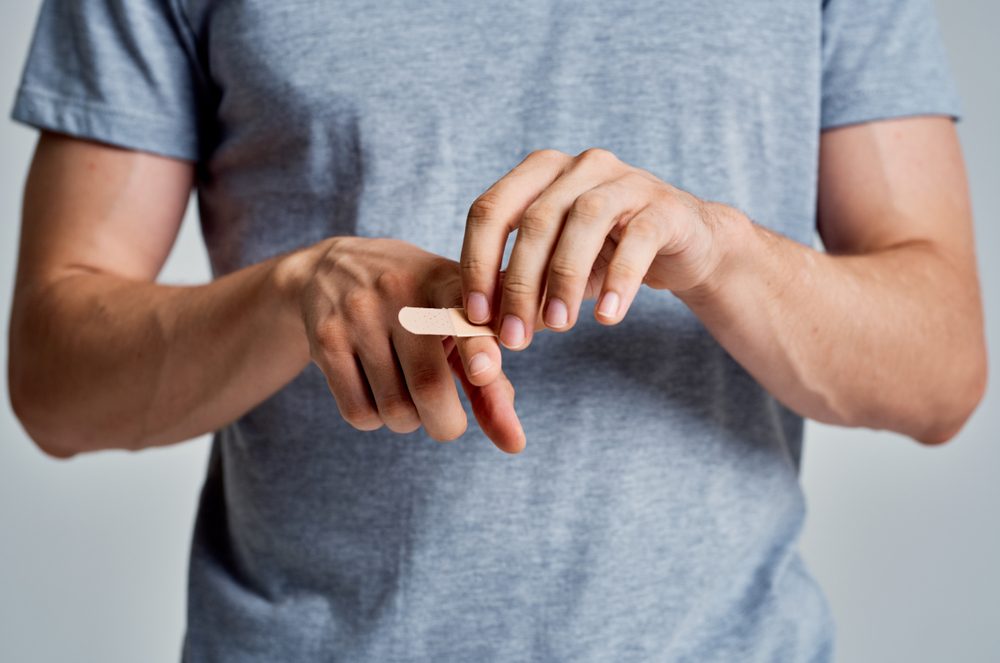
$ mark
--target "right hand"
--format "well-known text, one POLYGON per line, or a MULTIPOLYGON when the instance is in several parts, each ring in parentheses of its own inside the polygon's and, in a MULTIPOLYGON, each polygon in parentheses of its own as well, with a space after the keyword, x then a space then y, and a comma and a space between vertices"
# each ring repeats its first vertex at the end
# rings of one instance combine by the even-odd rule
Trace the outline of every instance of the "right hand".
POLYGON ((514 387, 502 372, 500 347, 495 337, 458 338, 414 335, 402 328, 397 317, 402 306, 453 307, 462 305, 459 264, 399 239, 336 237, 312 247, 309 272, 300 287, 300 305, 312 359, 324 373, 343 419, 358 430, 375 430, 384 425, 395 432, 410 433, 423 425, 428 435, 439 441, 454 440, 466 430, 467 422, 451 373, 459 378, 481 428, 500 450, 514 454, 524 449, 525 436, 513 407, 514 387))

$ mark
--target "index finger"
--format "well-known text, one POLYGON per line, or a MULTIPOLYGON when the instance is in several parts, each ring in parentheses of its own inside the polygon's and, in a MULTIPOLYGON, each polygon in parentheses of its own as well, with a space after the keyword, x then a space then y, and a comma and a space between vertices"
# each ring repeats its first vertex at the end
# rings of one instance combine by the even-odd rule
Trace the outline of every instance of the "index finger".
POLYGON ((493 300, 508 234, 516 228, 525 210, 561 173, 572 160, 570 156, 556 150, 540 150, 531 153, 520 163, 477 198, 471 206, 468 214, 460 260, 463 303, 470 321, 474 323, 487 323, 491 318, 490 305, 493 300))
POLYGON ((447 357, 454 373, 459 379, 472 408, 475 417, 482 431, 494 444, 499 449, 510 454, 517 454, 525 448, 526 438, 518 416, 514 408, 515 388, 502 372, 498 373, 498 378, 489 384, 482 386, 473 385, 466 376, 458 352, 453 352, 447 357))

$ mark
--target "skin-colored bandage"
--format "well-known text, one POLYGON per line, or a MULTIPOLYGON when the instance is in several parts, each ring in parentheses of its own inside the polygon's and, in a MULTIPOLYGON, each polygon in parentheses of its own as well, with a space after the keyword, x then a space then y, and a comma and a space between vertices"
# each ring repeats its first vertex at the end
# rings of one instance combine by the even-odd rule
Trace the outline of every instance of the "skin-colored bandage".
POLYGON ((489 327, 484 325, 476 325, 468 322, 463 308, 434 308, 404 307, 399 310, 398 318, 403 328, 414 334, 423 335, 440 335, 460 337, 487 336, 496 336, 495 332, 489 327))

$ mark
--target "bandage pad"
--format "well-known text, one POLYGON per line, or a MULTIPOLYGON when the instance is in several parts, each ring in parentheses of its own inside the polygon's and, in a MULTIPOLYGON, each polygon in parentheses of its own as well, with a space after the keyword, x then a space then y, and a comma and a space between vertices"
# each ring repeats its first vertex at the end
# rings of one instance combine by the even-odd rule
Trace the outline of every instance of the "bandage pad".
POLYGON ((467 319, 463 308, 436 308, 402 307, 397 315, 402 327, 413 334, 424 335, 440 335, 460 337, 487 336, 496 336, 495 332, 488 326, 471 324, 467 319))

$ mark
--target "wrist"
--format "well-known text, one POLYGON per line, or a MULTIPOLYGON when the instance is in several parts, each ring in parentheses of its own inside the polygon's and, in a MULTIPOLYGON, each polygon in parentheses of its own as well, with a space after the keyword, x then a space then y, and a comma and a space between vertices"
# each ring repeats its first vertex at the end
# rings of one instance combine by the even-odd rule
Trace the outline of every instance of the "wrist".
POLYGON ((288 330, 302 347, 302 354, 308 358, 308 345, 302 306, 303 294, 306 288, 313 279, 321 259, 330 252, 336 250, 341 238, 332 237, 312 245, 277 257, 272 264, 268 274, 269 290, 277 296, 277 313, 283 328, 288 330))
POLYGON ((709 231, 710 238, 707 265, 701 278, 689 289, 673 292, 676 296, 689 305, 709 301, 738 280, 738 273, 745 260, 747 250, 755 238, 753 223, 744 213, 730 206, 718 203, 705 202, 704 222, 709 231))

